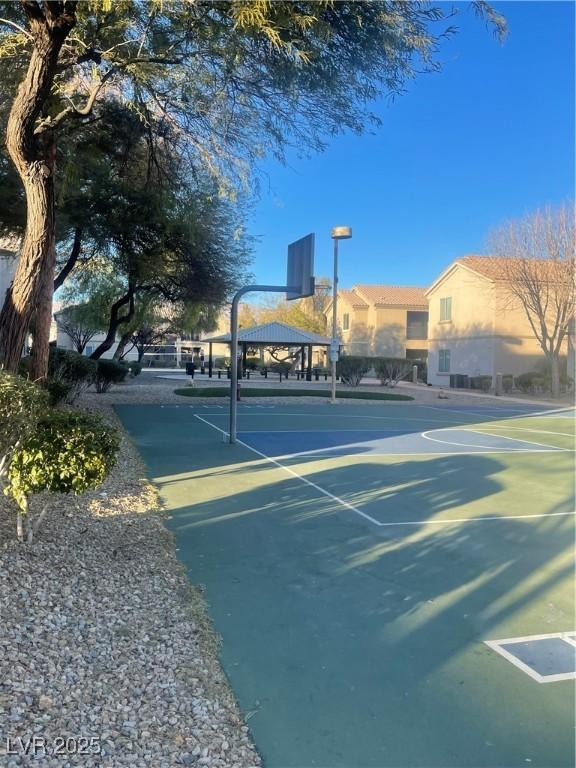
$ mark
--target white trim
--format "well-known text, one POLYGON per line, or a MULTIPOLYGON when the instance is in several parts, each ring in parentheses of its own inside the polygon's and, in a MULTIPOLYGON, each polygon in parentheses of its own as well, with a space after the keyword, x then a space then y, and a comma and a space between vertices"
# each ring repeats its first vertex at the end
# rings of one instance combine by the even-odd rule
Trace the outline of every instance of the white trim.
POLYGON ((485 640, 484 643, 515 666, 524 672, 537 682, 542 683, 559 682, 559 681, 576 679, 576 671, 551 675, 542 675, 533 669, 510 652, 502 647, 503 644, 517 644, 534 641, 559 638, 576 647, 576 641, 567 636, 576 634, 571 631, 565 632, 525 636, 495 640, 485 640))

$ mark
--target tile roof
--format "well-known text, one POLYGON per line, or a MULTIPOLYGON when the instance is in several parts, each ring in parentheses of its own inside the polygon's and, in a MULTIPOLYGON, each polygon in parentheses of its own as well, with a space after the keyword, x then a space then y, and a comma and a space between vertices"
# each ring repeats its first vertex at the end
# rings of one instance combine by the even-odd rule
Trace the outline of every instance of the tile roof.
MULTIPOLYGON (((511 259, 499 256, 490 256, 466 255, 457 259, 454 263, 462 265, 483 276, 491 280, 506 280, 506 271, 505 266, 510 263, 511 259)), ((539 272, 542 276, 546 274, 547 270, 552 271, 554 263, 552 260, 538 259, 533 259, 534 263, 538 264, 539 272)), ((520 262, 520 259, 514 260, 520 262)))
POLYGON ((410 286, 366 285, 365 284, 353 286, 352 290, 357 293, 370 304, 378 305, 397 306, 417 306, 427 310, 428 302, 425 295, 425 288, 410 286))
MULTIPOLYGON (((310 344, 324 345, 328 346, 332 342, 329 338, 293 327, 281 322, 272 322, 239 330, 238 337, 239 342, 286 345, 292 345, 296 346, 310 344)), ((214 342, 225 343, 230 341, 230 333, 219 336, 203 339, 204 342, 214 342)))
POLYGON ((502 257, 496 257, 473 255, 466 255, 456 259, 455 263, 459 264, 466 267, 479 274, 492 280, 497 280, 503 278, 503 264, 506 260, 502 257))
POLYGON ((338 292, 339 297, 343 298, 350 305, 355 308, 361 308, 368 307, 368 303, 360 296, 353 290, 345 289, 340 289, 338 292))

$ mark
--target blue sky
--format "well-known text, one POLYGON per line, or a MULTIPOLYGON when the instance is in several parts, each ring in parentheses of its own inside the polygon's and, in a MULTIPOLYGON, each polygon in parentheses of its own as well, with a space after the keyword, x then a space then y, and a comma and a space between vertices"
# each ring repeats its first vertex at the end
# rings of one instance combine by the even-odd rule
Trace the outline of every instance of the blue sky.
POLYGON ((316 232, 316 275, 331 275, 332 255, 331 227, 343 224, 352 226, 354 238, 341 244, 340 285, 347 288, 355 283, 428 284, 455 258, 465 253, 483 252, 488 231, 506 218, 517 217, 546 204, 557 204, 574 197, 574 4, 570 2, 511 2, 494 4, 508 19, 509 35, 502 45, 472 13, 467 2, 458 4, 460 12, 455 21, 460 33, 443 43, 440 56, 444 68, 439 73, 422 75, 410 85, 408 93, 374 109, 384 119, 375 136, 339 136, 324 153, 305 160, 290 155, 288 168, 270 160, 262 168, 269 177, 270 190, 264 187, 248 228, 257 239, 253 272, 259 283, 285 283, 286 244, 310 232, 316 232))

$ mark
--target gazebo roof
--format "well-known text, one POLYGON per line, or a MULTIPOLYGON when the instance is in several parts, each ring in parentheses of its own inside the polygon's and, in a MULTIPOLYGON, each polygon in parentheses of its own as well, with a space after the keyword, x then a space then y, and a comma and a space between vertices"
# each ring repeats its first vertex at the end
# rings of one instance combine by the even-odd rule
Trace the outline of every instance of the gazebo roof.
MULTIPOLYGON (((268 323, 238 330, 238 342, 257 345, 300 346, 306 345, 325 346, 330 346, 331 340, 326 337, 297 328, 281 322, 268 323)), ((228 343, 232 340, 229 333, 220 336, 203 339, 202 342, 228 343)))

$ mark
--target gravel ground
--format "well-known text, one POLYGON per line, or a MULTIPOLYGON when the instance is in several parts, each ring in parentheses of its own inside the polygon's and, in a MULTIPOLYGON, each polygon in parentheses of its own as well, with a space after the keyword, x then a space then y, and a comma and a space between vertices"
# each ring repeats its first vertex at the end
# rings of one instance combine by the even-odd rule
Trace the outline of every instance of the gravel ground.
MULTIPOLYGON (((31 548, 16 543, 13 512, 3 497, 0 503, 0 744, 0 765, 5 768, 24 765, 122 768, 126 766, 162 768, 185 765, 244 768, 261 765, 217 658, 218 640, 210 627, 200 590, 192 587, 176 558, 173 540, 163 525, 156 492, 144 479, 144 470, 132 445, 124 436, 118 464, 102 487, 81 497, 55 497, 31 548)), ((115 418, 104 396, 86 394, 84 401, 111 419, 115 418)), ((37 514, 43 499, 36 499, 31 514, 37 514)))
MULTIPOLYGON (((101 395, 91 392, 85 394, 82 402, 90 407, 94 404, 179 404, 184 405, 217 403, 221 404, 228 401, 224 398, 188 398, 173 394, 174 390, 186 385, 182 382, 161 378, 162 374, 148 372, 144 372, 138 377, 114 388, 109 392, 101 395)), ((456 390, 401 383, 390 392, 414 397, 414 404, 441 406, 446 405, 500 405, 529 404, 555 405, 559 407, 574 405, 574 395, 567 395, 558 401, 551 401, 540 398, 530 398, 525 396, 516 398, 487 396, 456 390)), ((300 403, 313 404, 318 407, 332 407, 327 399, 303 396, 298 398, 290 397, 285 398, 279 397, 254 398, 246 399, 247 404, 291 404, 300 403)), ((290 380, 282 383, 253 379, 241 382, 241 387, 262 386, 297 388, 311 387, 329 389, 329 382, 299 382, 290 380)), ((382 406, 398 404, 394 401, 343 399, 338 401, 338 405, 352 405, 382 406)), ((206 379, 195 384, 198 389, 204 386, 220 386, 226 389, 230 384, 224 380, 211 380, 206 379)), ((372 384, 356 388, 356 392, 365 391, 371 393, 384 389, 377 385, 372 384)), ((401 404, 410 404, 410 401, 397 401, 401 404)))

